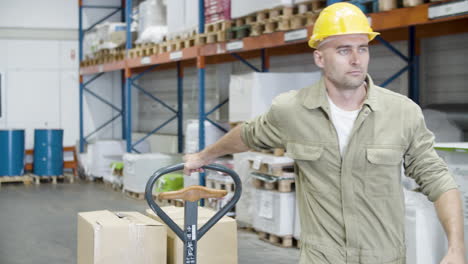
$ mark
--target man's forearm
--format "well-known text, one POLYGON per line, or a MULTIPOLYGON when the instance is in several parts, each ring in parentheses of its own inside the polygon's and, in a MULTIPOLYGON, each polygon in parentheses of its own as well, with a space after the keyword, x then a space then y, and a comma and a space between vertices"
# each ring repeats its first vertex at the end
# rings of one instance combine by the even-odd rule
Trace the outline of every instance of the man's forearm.
POLYGON ((435 205, 439 219, 446 233, 449 245, 450 248, 464 250, 464 239, 463 218, 461 201, 459 192, 456 188, 448 191, 441 195, 435 203, 435 205))
POLYGON ((237 153, 242 152, 249 150, 249 148, 243 142, 241 137, 242 125, 238 125, 214 144, 210 145, 204 150, 200 153, 203 157, 204 160, 212 160, 216 158, 224 155, 237 153))

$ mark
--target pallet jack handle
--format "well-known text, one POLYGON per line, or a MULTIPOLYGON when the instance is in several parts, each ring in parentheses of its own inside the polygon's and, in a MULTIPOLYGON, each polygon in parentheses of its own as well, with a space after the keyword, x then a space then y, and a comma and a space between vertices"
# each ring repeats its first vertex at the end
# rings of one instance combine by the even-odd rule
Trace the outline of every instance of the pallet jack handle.
MULTIPOLYGON (((145 197, 151 209, 167 224, 169 228, 173 230, 177 235, 185 244, 188 239, 185 233, 161 208, 153 199, 153 193, 154 185, 159 178, 164 175, 172 172, 179 171, 184 169, 184 163, 179 164, 162 168, 155 172, 149 180, 146 186, 145 197)), ((196 232, 196 240, 200 240, 207 231, 212 227, 225 215, 233 208, 240 198, 242 190, 242 186, 241 181, 236 172, 221 165, 217 164, 212 164, 201 167, 204 169, 217 171, 225 173, 233 179, 235 184, 235 190, 234 195, 230 201, 222 208, 196 232)), ((158 198, 165 199, 182 199, 187 202, 191 203, 195 202, 197 204, 200 199, 209 198, 219 198, 224 197, 228 191, 212 189, 201 186, 191 186, 178 191, 161 193, 160 193, 158 198)))

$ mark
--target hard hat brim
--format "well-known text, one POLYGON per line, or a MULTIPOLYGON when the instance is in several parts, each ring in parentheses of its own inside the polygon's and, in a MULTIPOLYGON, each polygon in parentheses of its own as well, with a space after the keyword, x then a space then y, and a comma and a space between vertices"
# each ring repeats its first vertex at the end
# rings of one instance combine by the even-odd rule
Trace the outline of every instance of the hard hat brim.
POLYGON ((380 34, 379 32, 348 32, 344 33, 329 35, 325 35, 319 36, 313 35, 308 42, 309 47, 316 49, 317 49, 318 46, 320 42, 329 37, 334 36, 345 35, 364 34, 368 35, 369 41, 369 42, 373 40, 377 35, 381 35, 380 34))

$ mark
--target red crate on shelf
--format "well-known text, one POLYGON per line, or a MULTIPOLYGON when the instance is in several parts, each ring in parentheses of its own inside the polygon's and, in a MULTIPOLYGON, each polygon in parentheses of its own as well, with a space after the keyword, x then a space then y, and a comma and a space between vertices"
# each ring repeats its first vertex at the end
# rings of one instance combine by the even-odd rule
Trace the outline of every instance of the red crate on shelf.
POLYGON ((220 13, 216 13, 218 14, 207 15, 205 18, 205 23, 208 24, 217 22, 222 21, 226 21, 231 20, 230 14, 220 13))
POLYGON ((209 15, 224 12, 230 12, 230 4, 231 4, 230 0, 205 0, 205 15, 209 15), (212 1, 208 3, 207 2, 207 1, 212 1))
POLYGON ((230 20, 231 18, 230 14, 231 12, 231 0, 206 0, 204 1, 205 9, 205 22, 208 23, 212 23, 224 20, 230 20))

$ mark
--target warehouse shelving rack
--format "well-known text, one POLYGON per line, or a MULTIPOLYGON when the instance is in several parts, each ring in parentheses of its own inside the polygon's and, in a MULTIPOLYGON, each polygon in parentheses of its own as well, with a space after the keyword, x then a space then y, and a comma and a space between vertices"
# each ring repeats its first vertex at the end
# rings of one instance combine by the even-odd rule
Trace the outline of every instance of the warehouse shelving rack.
MULTIPOLYGON (((90 84, 100 77, 106 72, 121 70, 126 66, 124 61, 117 63, 104 71, 101 66, 97 66, 97 69, 90 69, 82 73, 80 70, 79 85, 79 116, 80 128, 79 132, 80 136, 79 143, 79 150, 81 154, 84 150, 84 146, 86 142, 86 139, 90 137, 120 117, 124 118, 124 109, 123 111, 124 102, 122 98, 122 108, 120 108, 97 94, 87 87, 90 84), (92 132, 85 136, 84 133, 84 121, 83 104, 84 92, 86 92, 118 112, 118 114, 102 124, 92 132), (86 75, 95 75, 85 82, 83 77, 86 75)), ((87 5, 83 4, 83 0, 78 0, 79 18, 79 62, 83 61, 83 46, 84 34, 92 29, 99 24, 105 21, 119 12, 121 12, 121 21, 125 18, 124 10, 123 6, 93 5, 87 5), (86 29, 83 29, 83 11, 86 9, 98 9, 111 10, 110 12, 101 18, 86 29)), ((125 137, 125 130, 123 126, 122 131, 124 139, 125 137)), ((124 98, 123 92, 121 97, 124 98)))
MULTIPOLYGON (((128 58, 123 61, 96 66, 85 67, 80 69, 80 76, 119 70, 125 70, 125 121, 126 137, 131 138, 131 90, 135 80, 143 75, 156 69, 164 69, 177 68, 177 76, 178 110, 170 109, 176 115, 148 134, 148 136, 154 133, 164 125, 177 118, 178 122, 179 151, 182 152, 182 119, 183 71, 184 67, 197 67, 199 91, 199 150, 205 149, 205 133, 204 124, 205 120, 221 129, 223 129, 212 120, 208 116, 225 104, 229 100, 226 100, 207 112, 205 108, 205 68, 207 64, 216 64, 239 60, 253 70, 259 72, 267 72, 270 67, 270 57, 313 52, 307 45, 307 37, 312 34, 313 26, 307 26, 302 29, 286 32, 276 32, 229 42, 208 44, 182 49, 181 51, 169 52, 142 58, 128 58), (261 70, 247 61, 253 58, 261 58, 262 64, 261 70)), ((468 15, 465 14, 430 20, 428 16, 429 8, 434 2, 413 7, 395 9, 391 11, 367 14, 373 29, 382 34, 376 39, 407 63, 405 66, 379 85, 384 87, 408 70, 409 97, 419 103, 419 71, 420 39, 468 32, 468 15), (392 41, 408 40, 408 55, 403 54, 391 44, 392 41)), ((199 0, 199 33, 204 33, 204 11, 203 0, 199 0)), ((129 30, 132 0, 125 0, 127 28, 129 30)), ((127 33, 127 51, 132 48, 130 32, 127 33)), ((164 105, 162 101, 145 91, 140 87, 136 88, 164 105)), ((127 139, 127 151, 131 152, 134 146, 131 141, 127 139)), ((80 111, 82 116, 82 93, 80 93, 80 111)), ((205 184, 203 175, 200 179, 200 185, 205 184)), ((328 0, 327 5, 337 1, 328 0)))

